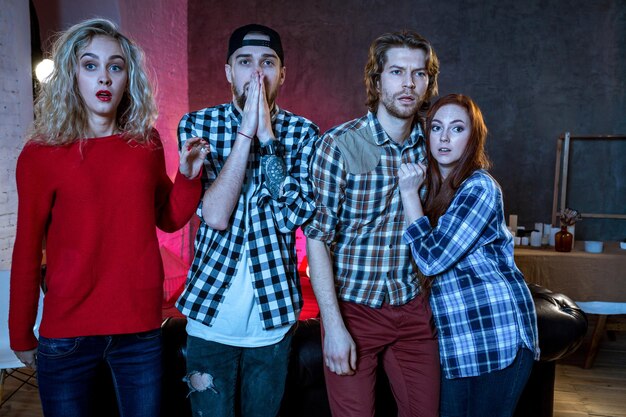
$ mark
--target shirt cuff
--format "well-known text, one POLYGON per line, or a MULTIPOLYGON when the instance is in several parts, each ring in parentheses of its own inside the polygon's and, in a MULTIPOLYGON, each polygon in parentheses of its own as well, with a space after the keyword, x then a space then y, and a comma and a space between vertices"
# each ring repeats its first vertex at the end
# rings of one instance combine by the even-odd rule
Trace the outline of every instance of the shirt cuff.
POLYGON ((194 181, 200 179, 201 179, 204 166, 203 168, 199 170, 199 172, 195 177, 191 178, 186 177, 180 170, 179 168, 177 171, 176 180, 177 180, 179 176, 189 181, 194 181))
POLYGON ((315 217, 311 220, 302 227, 303 234, 308 238, 326 243, 328 244, 334 241, 335 235, 334 231, 326 232, 319 227, 319 222, 316 222, 315 217))
POLYGON ((198 175, 193 178, 189 178, 182 174, 180 170, 177 170, 177 173, 174 182, 181 185, 182 186, 187 186, 191 188, 193 188, 197 187, 197 183, 201 182, 202 174, 202 169, 198 174, 198 175))
POLYGON ((422 216, 409 225, 403 235, 403 239, 404 243, 408 244, 412 244, 417 240, 421 239, 432 231, 431 225, 427 216, 422 216))

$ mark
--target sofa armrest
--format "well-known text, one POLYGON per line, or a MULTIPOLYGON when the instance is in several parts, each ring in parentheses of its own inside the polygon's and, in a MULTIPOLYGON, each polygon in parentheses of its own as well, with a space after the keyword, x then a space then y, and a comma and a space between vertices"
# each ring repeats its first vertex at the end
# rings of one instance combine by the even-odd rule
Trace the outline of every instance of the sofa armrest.
POLYGON ((587 318, 584 312, 568 297, 562 294, 554 293, 547 289, 535 284, 528 284, 534 301, 537 314, 538 327, 541 355, 541 361, 554 361, 567 356, 575 351, 581 345, 587 331, 587 318))

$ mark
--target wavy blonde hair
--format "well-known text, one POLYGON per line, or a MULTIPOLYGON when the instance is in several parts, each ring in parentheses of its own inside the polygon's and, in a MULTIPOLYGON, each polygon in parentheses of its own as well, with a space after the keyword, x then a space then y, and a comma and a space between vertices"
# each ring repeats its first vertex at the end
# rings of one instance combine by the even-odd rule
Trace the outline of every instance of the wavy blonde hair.
POLYGON ((142 143, 149 143, 157 115, 157 108, 151 83, 144 67, 144 53, 134 42, 119 32, 118 27, 107 19, 97 18, 83 21, 71 27, 60 34, 54 43, 52 51, 52 58, 54 62, 54 70, 45 83, 41 83, 35 103, 35 121, 28 139, 50 145, 64 145, 73 143, 89 136, 87 112, 78 88, 76 76, 80 52, 88 45, 95 36, 106 36, 118 41, 127 64, 128 76, 127 85, 122 99, 117 109, 116 126, 123 136, 130 140, 142 143))

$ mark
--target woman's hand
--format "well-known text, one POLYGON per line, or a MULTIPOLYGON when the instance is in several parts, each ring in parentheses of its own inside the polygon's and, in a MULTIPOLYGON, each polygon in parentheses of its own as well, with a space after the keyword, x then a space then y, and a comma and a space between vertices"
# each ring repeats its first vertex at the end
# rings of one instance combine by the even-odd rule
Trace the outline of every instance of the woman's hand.
POLYGON ((36 359, 37 353, 37 347, 36 349, 25 351, 14 351, 15 354, 22 363, 26 366, 33 370, 37 370, 37 363, 36 359))
POLYGON ((426 168, 422 163, 410 163, 406 164, 402 164, 398 171, 398 178, 400 191, 403 193, 417 193, 417 192, 424 182, 425 178, 426 168))
POLYGON ((194 137, 189 139, 184 143, 183 148, 180 154, 180 163, 179 168, 181 173, 190 179, 197 177, 203 167, 203 163, 209 151, 209 146, 205 140, 201 138, 194 137))
POLYGON ((407 227, 413 223, 417 219, 424 216, 423 208, 421 202, 419 194, 419 190, 425 180, 426 166, 421 163, 401 164, 398 173, 398 180, 405 217, 405 222, 407 227))

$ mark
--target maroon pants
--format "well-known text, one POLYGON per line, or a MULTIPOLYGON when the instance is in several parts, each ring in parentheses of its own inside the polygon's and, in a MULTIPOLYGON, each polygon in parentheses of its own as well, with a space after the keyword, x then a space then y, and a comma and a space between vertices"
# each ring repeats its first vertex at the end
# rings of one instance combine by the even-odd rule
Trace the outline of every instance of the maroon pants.
POLYGON ((339 376, 324 367, 327 388, 331 410, 334 417, 374 417, 375 390, 377 367, 382 364, 390 382, 393 394, 397 403, 400 417, 434 417, 438 415, 439 399, 440 371, 437 339, 430 308, 427 299, 420 295, 403 306, 384 305, 380 310, 353 303, 340 302, 340 309, 346 326, 357 346, 357 369, 355 374, 350 376, 339 376))

